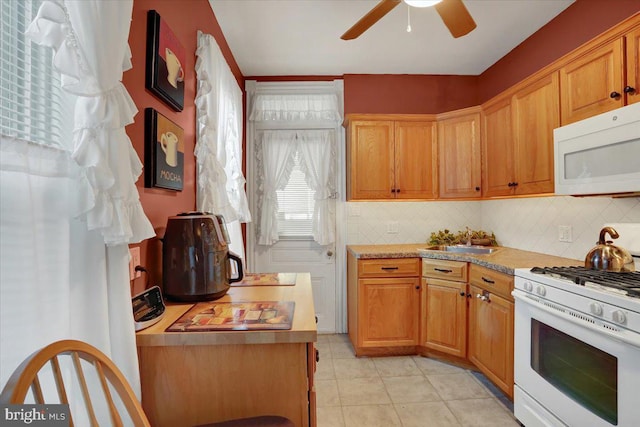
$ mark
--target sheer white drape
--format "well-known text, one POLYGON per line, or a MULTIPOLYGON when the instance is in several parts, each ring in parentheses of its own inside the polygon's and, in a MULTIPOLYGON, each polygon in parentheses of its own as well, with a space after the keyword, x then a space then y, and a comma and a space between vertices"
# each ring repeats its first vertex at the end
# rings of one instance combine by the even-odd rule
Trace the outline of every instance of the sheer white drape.
POLYGON ((306 177, 308 186, 315 191, 315 200, 312 227, 313 238, 319 245, 327 245, 335 243, 335 216, 332 211, 335 175, 335 171, 333 167, 335 163, 335 132, 331 130, 302 130, 297 132, 299 142, 297 147, 301 155, 302 163, 301 167, 306 177))
POLYGON ((278 210, 277 191, 283 189, 287 184, 295 164, 295 153, 299 153, 301 161, 301 169, 305 174, 307 184, 315 193, 314 209, 312 221, 312 237, 319 245, 329 245, 335 243, 335 217, 333 213, 333 202, 335 175, 335 134, 334 130, 266 130, 262 132, 256 146, 256 159, 258 163, 260 222, 257 228, 258 245, 271 245, 279 241, 277 214, 278 210))
POLYGON ((276 191, 285 187, 288 181, 294 166, 294 155, 296 151, 296 135, 295 131, 274 130, 276 131, 263 131, 259 145, 258 152, 258 161, 262 161, 259 169, 263 171, 261 192, 262 196, 260 212, 260 221, 258 229, 258 245, 271 245, 279 240, 277 216, 278 204, 276 191))
POLYGON ((74 136, 68 152, 39 147, 28 142, 2 137, 0 170, 2 273, 1 281, 2 383, 22 359, 38 348, 57 339, 72 338, 89 342, 110 355, 140 396, 139 375, 128 276, 128 243, 136 243, 155 234, 141 207, 135 183, 143 168, 123 128, 132 121, 137 109, 121 82, 122 72, 131 67, 129 47, 127 43, 132 12, 132 0, 113 1, 83 0, 78 1, 44 1, 27 34, 36 42, 54 48, 54 67, 62 74, 62 87, 77 96, 74 123, 74 136))
POLYGON ((217 43, 212 36, 199 31, 196 55, 197 93, 195 102, 197 109, 197 133, 195 153, 198 167, 197 175, 198 187, 197 205, 199 210, 218 213, 224 216, 231 239, 231 250, 244 258, 244 247, 240 223, 251 221, 245 189, 245 178, 242 172, 242 123, 243 113, 242 92, 217 43))

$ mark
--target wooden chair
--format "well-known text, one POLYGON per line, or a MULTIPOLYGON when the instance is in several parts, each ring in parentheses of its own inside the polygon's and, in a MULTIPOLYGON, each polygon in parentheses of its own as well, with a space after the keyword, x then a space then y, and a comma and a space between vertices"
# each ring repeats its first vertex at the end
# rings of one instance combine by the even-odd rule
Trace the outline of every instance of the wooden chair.
MULTIPOLYGON (((92 400, 97 394, 95 390, 90 391, 88 377, 95 375, 98 379, 108 409, 111 426, 124 426, 123 417, 118 408, 123 406, 128 415, 125 420, 130 419, 135 426, 145 427, 150 425, 141 405, 123 374, 106 355, 96 348, 84 342, 73 340, 63 340, 51 344, 35 352, 25 360, 12 374, 0 395, 0 404, 19 404, 28 403, 43 404, 60 403, 69 404, 68 391, 73 380, 78 385, 91 426, 104 426, 107 420, 98 420, 99 416, 96 411, 95 404, 92 400), (42 384, 41 370, 49 364, 59 400, 46 402, 42 384), (61 365, 62 356, 68 357, 73 373, 69 376, 61 365), (29 390, 32 392, 34 402, 26 402, 29 390), (95 372, 87 372, 84 368, 90 365, 95 368, 95 372), (112 389, 117 394, 118 400, 114 400, 112 389), (123 405, 117 404, 119 399, 123 405)), ((206 427, 296 427, 288 418, 278 416, 264 416, 207 424, 206 427)), ((75 425, 71 419, 69 426, 75 425)))

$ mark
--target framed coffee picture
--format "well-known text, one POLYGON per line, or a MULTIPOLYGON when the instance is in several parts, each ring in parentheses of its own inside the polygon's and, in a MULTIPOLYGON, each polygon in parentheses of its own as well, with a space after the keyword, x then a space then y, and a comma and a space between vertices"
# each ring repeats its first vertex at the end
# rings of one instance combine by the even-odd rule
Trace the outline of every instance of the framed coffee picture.
POLYGON ((152 108, 145 108, 145 187, 149 188, 156 187, 173 190, 182 191, 183 187, 184 163, 184 133, 182 128, 152 108))
POLYGON ((184 106, 184 85, 186 53, 183 47, 171 29, 155 10, 149 10, 147 20, 147 51, 145 87, 151 91, 175 110, 182 111, 184 106))

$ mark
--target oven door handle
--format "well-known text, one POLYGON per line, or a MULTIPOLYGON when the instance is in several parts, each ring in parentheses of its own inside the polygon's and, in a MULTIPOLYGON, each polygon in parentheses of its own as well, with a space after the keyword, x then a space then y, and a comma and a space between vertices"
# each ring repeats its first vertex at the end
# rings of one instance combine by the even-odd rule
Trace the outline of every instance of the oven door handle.
POLYGON ((518 301, 535 307, 542 311, 551 315, 559 317, 569 322, 586 328, 597 333, 607 336, 618 341, 620 341, 638 348, 640 348, 640 335, 628 330, 623 329, 618 333, 611 332, 603 328, 595 327, 586 322, 583 322, 576 318, 562 311, 550 308, 529 297, 521 291, 516 289, 512 293, 513 297, 518 301))

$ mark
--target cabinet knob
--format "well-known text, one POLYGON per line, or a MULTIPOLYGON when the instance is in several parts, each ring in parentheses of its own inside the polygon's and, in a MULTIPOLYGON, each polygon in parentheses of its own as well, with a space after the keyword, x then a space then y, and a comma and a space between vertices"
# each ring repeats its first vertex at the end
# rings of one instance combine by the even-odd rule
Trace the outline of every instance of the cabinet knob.
POLYGON ((464 296, 463 297, 467 294, 463 291, 461 291, 460 294, 460 296, 464 296))
POLYGON ((480 187, 478 186, 476 186, 475 189, 475 191, 480 191, 480 187))
POLYGON ((421 286, 420 288, 420 285, 416 285, 415 289, 418 290, 420 290, 421 286))
POLYGON ((628 93, 633 93, 635 92, 635 88, 631 86, 627 85, 624 89, 624 93, 630 94, 628 93))
POLYGON ((610 98, 615 99, 620 98, 621 94, 615 91, 614 91, 610 93, 610 98))
POLYGON ((320 353, 318 349, 315 349, 316 362, 318 363, 320 360, 320 353))
POLYGON ((393 187, 391 190, 391 193, 395 193, 396 191, 395 187, 394 189, 393 187))

